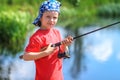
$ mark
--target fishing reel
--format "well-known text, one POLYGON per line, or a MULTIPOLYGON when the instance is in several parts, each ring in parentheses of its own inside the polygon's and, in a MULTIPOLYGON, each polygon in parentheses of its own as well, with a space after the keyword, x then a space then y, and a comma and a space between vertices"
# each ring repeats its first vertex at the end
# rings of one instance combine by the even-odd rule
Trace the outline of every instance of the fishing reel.
POLYGON ((60 58, 65 58, 63 59, 67 58, 71 58, 70 57, 69 51, 67 46, 66 48, 66 51, 62 53, 60 51, 60 45, 63 43, 59 42, 55 44, 50 45, 52 46, 50 47, 57 47, 58 45, 59 49, 57 57, 60 58))
POLYGON ((65 52, 61 53, 60 52, 60 45, 59 47, 58 56, 56 57, 61 58, 67 59, 65 58, 70 58, 70 56, 68 48, 67 48, 65 52))
POLYGON ((70 54, 69 54, 65 52, 63 53, 58 53, 58 58, 65 58, 63 59, 67 58, 70 58, 70 54))

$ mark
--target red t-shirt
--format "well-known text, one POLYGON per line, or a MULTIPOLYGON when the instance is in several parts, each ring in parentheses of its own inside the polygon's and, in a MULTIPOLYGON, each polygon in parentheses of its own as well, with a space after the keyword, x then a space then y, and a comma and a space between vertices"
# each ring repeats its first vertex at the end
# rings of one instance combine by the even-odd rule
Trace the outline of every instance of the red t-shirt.
MULTIPOLYGON (((62 65, 62 59, 57 58, 58 51, 58 47, 57 49, 54 53, 48 56, 35 60, 36 70, 36 75, 35 80, 63 80, 62 65)), ((45 47, 46 46, 51 43, 53 43, 53 44, 58 42, 61 41, 61 37, 59 31, 55 29, 51 28, 53 29, 48 30, 44 30, 38 29, 30 38, 29 44, 27 46, 25 50, 27 52, 40 52, 41 48, 45 47)))

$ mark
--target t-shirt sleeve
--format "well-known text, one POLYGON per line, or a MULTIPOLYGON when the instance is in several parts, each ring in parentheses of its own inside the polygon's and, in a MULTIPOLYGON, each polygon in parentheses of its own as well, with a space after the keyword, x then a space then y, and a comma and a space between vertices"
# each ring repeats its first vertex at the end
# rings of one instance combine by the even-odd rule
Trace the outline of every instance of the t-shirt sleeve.
POLYGON ((39 52, 41 48, 39 41, 35 38, 31 37, 28 44, 25 49, 25 52, 39 52))

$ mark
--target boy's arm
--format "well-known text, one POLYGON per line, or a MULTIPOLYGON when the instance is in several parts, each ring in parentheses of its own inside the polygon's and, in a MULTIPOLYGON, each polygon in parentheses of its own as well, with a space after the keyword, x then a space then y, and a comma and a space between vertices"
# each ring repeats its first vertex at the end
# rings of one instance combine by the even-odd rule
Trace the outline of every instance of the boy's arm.
POLYGON ((25 52, 24 55, 23 55, 20 57, 26 61, 34 60, 39 59, 43 57, 47 56, 53 53, 53 52, 56 48, 55 47, 51 47, 51 43, 49 46, 42 49, 41 50, 40 52, 25 52))

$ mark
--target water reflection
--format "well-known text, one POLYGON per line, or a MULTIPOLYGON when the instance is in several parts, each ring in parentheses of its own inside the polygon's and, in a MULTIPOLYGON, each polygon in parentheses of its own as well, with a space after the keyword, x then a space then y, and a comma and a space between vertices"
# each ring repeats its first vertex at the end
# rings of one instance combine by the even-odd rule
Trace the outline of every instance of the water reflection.
POLYGON ((11 69, 10 80, 34 80, 35 71, 34 68, 35 70, 34 66, 35 68, 33 61, 28 61, 28 62, 21 60, 16 59, 14 62, 14 65, 11 69))
MULTIPOLYGON (((120 39, 119 34, 120 34, 120 30, 116 28, 112 29, 107 29, 96 32, 91 34, 84 37, 82 37, 83 41, 82 46, 83 51, 83 55, 85 56, 82 61, 84 61, 80 65, 85 65, 85 68, 82 68, 82 71, 79 73, 77 78, 73 78, 71 75, 72 70, 71 69, 72 66, 76 66, 72 63, 76 63, 74 61, 74 56, 75 56, 73 52, 71 53, 71 58, 69 59, 65 59, 63 63, 63 71, 65 80, 120 80, 120 75, 119 77, 120 71, 120 51, 119 47, 120 43, 120 39)), ((14 60, 12 64, 12 65, 9 77, 10 77, 10 80, 34 80, 35 70, 35 66, 32 60, 28 62, 18 59, 18 55, 14 60)), ((83 30, 82 28, 82 33, 84 33, 94 29, 95 28, 84 28, 83 30)), ((64 37, 64 34, 66 34, 65 30, 61 28, 58 28, 64 37)), ((70 49, 73 51, 73 46, 71 45, 72 48, 70 49)), ((8 59, 8 63, 10 61, 11 59, 8 59)))
POLYGON ((84 53, 86 57, 85 60, 87 68, 88 69, 84 72, 80 72, 82 73, 80 76, 81 80, 120 80, 120 75, 119 77, 120 71, 120 63, 119 65, 120 61, 120 56, 119 58, 120 52, 119 46, 120 44, 120 36, 119 38, 120 31, 116 28, 112 29, 107 29, 100 31, 97 32, 93 34, 89 34, 91 35, 85 37, 83 41, 84 41, 84 46, 83 44, 84 49, 84 53))

